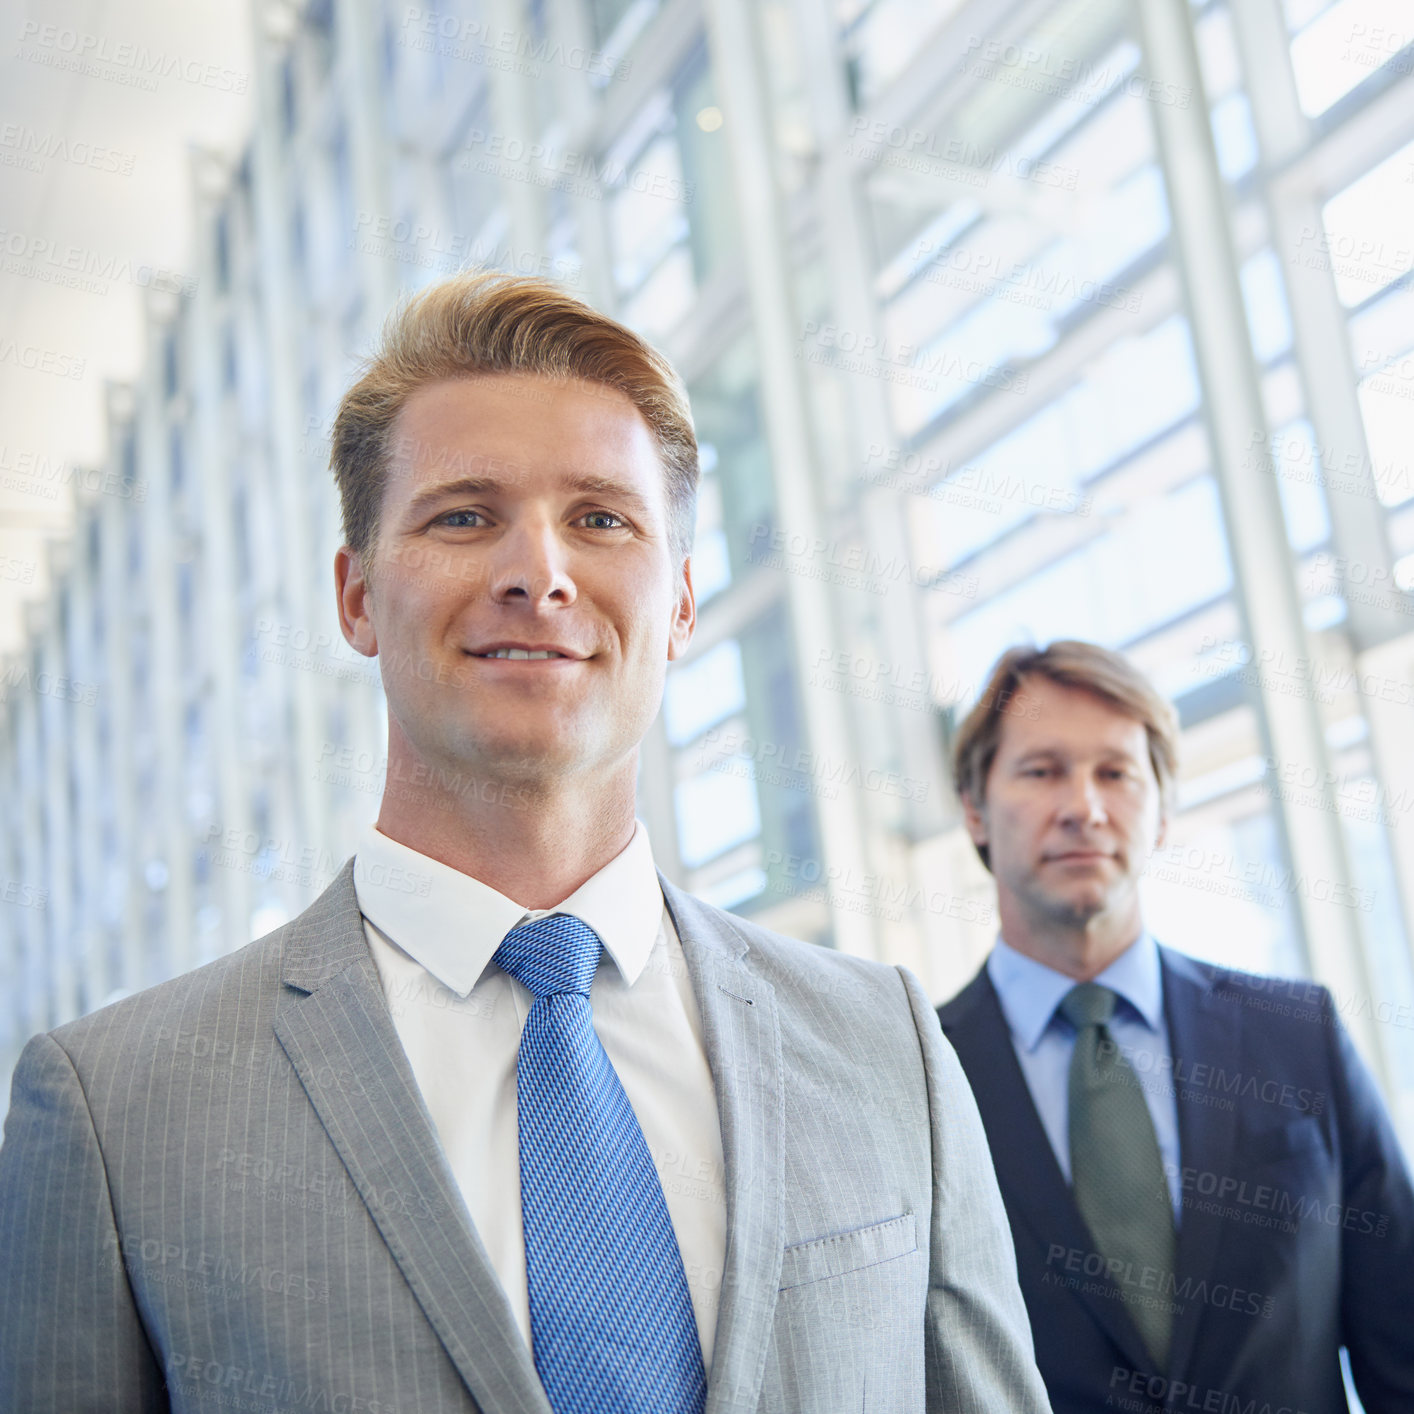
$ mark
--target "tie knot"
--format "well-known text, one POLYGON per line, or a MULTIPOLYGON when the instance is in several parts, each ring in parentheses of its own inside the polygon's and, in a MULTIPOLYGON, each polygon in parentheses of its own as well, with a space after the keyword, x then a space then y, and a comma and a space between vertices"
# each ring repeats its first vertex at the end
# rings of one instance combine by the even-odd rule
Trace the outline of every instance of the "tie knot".
POLYGON ((1093 1025, 1106 1025, 1112 1017, 1116 1006, 1116 994, 1110 989, 1095 983, 1084 983, 1076 986, 1061 1000, 1059 1008, 1078 1031, 1093 1025))
POLYGON ((500 967, 527 988, 537 1000, 551 995, 576 994, 587 996, 602 950, 600 937, 583 921, 570 915, 555 914, 515 927, 503 939, 493 958, 500 967))

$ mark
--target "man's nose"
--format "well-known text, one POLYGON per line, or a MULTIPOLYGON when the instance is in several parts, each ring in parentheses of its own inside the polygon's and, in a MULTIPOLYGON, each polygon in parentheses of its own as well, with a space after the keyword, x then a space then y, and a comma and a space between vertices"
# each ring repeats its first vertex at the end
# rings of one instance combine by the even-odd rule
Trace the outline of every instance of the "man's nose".
POLYGON ((572 603, 576 597, 576 587, 570 574, 565 548, 555 526, 548 518, 529 517, 510 527, 500 539, 492 566, 491 594, 497 602, 525 602, 533 606, 572 603))
POLYGON ((1104 796, 1099 783, 1091 774, 1077 771, 1064 782, 1064 797, 1062 803, 1062 812, 1065 818, 1080 823, 1103 823, 1107 818, 1104 796))

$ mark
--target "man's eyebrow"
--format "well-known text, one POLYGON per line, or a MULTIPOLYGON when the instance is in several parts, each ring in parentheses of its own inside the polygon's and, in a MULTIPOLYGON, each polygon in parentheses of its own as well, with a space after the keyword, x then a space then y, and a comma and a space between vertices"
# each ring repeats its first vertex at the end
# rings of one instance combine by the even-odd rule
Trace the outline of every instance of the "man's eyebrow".
MULTIPOLYGON (((414 517, 433 505, 452 497, 493 496, 505 490, 507 483, 492 477, 463 476, 440 481, 421 488, 412 496, 407 507, 408 514, 414 517)), ((640 494, 625 483, 610 477, 583 475, 571 478, 567 484, 569 490, 577 494, 607 498, 626 505, 642 516, 647 514, 649 504, 640 494)))
MULTIPOLYGON (((1030 748, 1015 759, 1015 765, 1020 766, 1032 761, 1043 759, 1061 761, 1070 760, 1070 754, 1062 747, 1051 745, 1043 745, 1030 748)), ((1098 752, 1098 759, 1104 762, 1122 761, 1131 764, 1137 764, 1143 759, 1124 747, 1108 747, 1098 752)))
POLYGON ((629 504, 642 513, 647 511, 648 504, 642 495, 625 483, 612 477, 581 475, 571 479, 568 484, 570 489, 584 495, 599 496, 629 504))
POLYGON ((416 515, 428 507, 451 496, 473 497, 494 494, 502 489, 504 483, 488 477, 458 477, 434 483, 419 489, 409 501, 407 509, 410 514, 416 515))
POLYGON ((1037 746, 1026 751, 1016 758, 1015 764, 1020 765, 1039 758, 1062 759, 1066 756, 1062 749, 1052 746, 1037 746))

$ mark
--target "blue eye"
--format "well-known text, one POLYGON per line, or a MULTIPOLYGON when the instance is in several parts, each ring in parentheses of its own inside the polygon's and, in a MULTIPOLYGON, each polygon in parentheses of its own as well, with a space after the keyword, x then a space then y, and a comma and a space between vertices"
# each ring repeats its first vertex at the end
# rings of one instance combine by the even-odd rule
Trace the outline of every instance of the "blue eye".
POLYGON ((624 522, 614 513, 598 511, 589 513, 584 517, 585 521, 591 523, 591 528, 613 529, 623 526, 624 522))
POLYGON ((459 510, 448 513, 439 519, 442 524, 460 528, 470 527, 473 522, 480 522, 482 518, 480 513, 470 510, 459 510))

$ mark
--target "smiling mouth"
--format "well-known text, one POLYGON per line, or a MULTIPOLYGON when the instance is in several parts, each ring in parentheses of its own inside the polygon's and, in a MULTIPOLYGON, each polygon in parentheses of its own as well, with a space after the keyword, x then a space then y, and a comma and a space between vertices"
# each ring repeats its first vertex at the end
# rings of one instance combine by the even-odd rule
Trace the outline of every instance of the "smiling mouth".
POLYGON ((472 655, 483 659, 516 660, 520 661, 527 660, 566 659, 567 655, 551 650, 531 650, 512 648, 504 648, 472 655))

